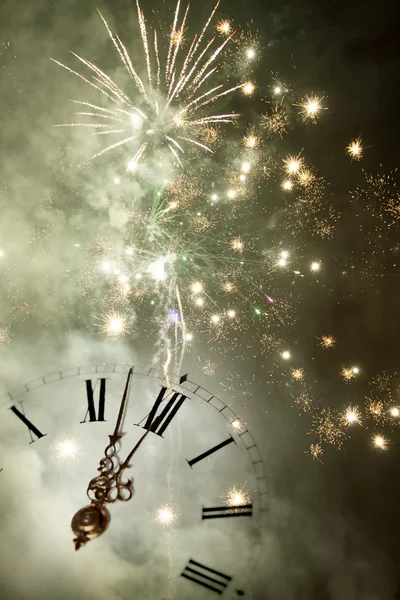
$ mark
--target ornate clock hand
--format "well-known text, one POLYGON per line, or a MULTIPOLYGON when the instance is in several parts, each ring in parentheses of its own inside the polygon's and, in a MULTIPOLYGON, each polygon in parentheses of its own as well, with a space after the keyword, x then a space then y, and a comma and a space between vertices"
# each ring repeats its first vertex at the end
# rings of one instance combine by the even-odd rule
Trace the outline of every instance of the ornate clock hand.
POLYGON ((129 389, 131 377, 132 377, 133 369, 132 366, 129 370, 122 399, 121 402, 119 411, 116 423, 113 434, 109 436, 110 438, 111 445, 115 445, 115 443, 121 439, 122 435, 120 432, 120 429, 125 410, 126 405, 129 394, 129 389))
POLYGON ((120 407, 114 432, 110 437, 110 443, 105 450, 105 456, 100 461, 98 470, 101 474, 90 481, 87 490, 87 495, 91 500, 91 504, 79 510, 74 516, 71 522, 71 527, 76 536, 74 540, 76 551, 92 539, 100 536, 107 528, 112 517, 104 504, 112 503, 118 500, 127 501, 133 496, 133 478, 124 483, 120 481, 125 470, 130 467, 129 462, 132 457, 157 421, 158 417, 154 419, 151 425, 138 441, 125 460, 121 464, 117 455, 115 444, 122 437, 119 431, 127 400, 130 380, 133 370, 130 369, 127 379, 123 396, 120 407))

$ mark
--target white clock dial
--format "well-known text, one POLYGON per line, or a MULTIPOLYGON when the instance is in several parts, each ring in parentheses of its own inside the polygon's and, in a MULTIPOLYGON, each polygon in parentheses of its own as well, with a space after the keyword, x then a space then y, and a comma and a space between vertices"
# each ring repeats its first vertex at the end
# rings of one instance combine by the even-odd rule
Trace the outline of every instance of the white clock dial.
POLYGON ((7 394, 1 401, 0 438, 1 496, 0 526, 2 533, 3 560, 0 566, 0 579, 12 598, 26 598, 36 585, 35 568, 46 562, 46 579, 41 583, 57 597, 57 589, 69 589, 69 597, 88 598, 129 598, 128 590, 140 589, 140 598, 204 598, 222 594, 230 598, 251 593, 251 565, 256 551, 261 524, 267 513, 267 483, 260 453, 250 433, 237 415, 218 398, 185 378, 181 381, 150 369, 134 368, 122 428, 124 435, 117 445, 119 458, 122 463, 143 434, 150 430, 133 457, 123 479, 133 478, 133 496, 129 501, 106 504, 111 517, 107 531, 75 552, 70 520, 78 510, 91 503, 85 492, 91 479, 99 475, 98 467, 115 426, 128 371, 125 365, 99 365, 70 369, 39 378, 7 394))

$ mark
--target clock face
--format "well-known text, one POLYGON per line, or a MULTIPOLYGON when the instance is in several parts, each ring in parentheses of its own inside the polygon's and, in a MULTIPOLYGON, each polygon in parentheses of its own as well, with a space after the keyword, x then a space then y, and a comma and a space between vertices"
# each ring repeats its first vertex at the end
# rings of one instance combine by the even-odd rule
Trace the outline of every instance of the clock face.
POLYGON ((244 422, 223 402, 185 377, 176 378, 151 369, 134 368, 122 429, 124 434, 118 445, 118 457, 122 463, 143 434, 149 432, 129 462, 124 481, 132 477, 134 493, 130 500, 106 504, 112 519, 105 533, 75 552, 70 520, 78 510, 90 504, 86 491, 90 480, 99 475, 98 467, 115 426, 129 367, 122 365, 98 365, 71 369, 38 378, 2 397, 0 427, 0 528, 2 535, 1 587, 9 598, 42 597, 39 590, 46 590, 47 597, 62 598, 68 589, 68 598, 130 598, 139 591, 141 599, 194 598, 251 596, 252 565, 257 553, 259 532, 267 512, 267 483, 260 453, 244 422))

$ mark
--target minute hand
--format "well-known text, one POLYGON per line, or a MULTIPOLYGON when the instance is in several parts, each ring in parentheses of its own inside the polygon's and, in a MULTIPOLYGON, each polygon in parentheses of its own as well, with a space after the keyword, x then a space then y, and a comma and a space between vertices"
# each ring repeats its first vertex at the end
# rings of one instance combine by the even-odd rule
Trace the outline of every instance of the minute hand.
POLYGON ((121 439, 122 435, 120 432, 120 429, 125 410, 126 404, 129 397, 129 393, 130 383, 133 372, 132 366, 129 370, 122 399, 121 402, 118 415, 113 434, 109 436, 111 445, 115 445, 115 443, 121 439))

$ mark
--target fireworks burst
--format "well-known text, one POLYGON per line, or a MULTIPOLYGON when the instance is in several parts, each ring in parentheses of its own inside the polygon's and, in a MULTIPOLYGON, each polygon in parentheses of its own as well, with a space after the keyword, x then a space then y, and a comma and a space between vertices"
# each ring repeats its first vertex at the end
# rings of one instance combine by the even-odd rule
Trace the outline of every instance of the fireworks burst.
POLYGON ((129 323, 129 318, 126 314, 115 311, 111 311, 101 316, 101 324, 98 326, 102 332, 106 334, 110 338, 117 338, 122 337, 127 334, 130 330, 129 323))
POLYGON ((177 519, 177 514, 170 505, 163 505, 155 511, 155 518, 156 522, 160 524, 165 528, 171 527, 172 525, 176 523, 177 519))
POLYGON ((361 138, 356 138, 356 139, 350 142, 346 149, 347 154, 351 157, 352 160, 356 160, 357 161, 361 159, 363 155, 363 149, 362 145, 361 138))
POLYGON ((348 406, 344 412, 343 416, 343 420, 346 425, 350 426, 356 424, 360 424, 361 420, 360 411, 358 407, 354 407, 350 405, 351 406, 348 406))
POLYGON ((377 434, 373 436, 372 442, 374 447, 384 451, 388 449, 388 441, 383 435, 377 434))
POLYGON ((291 372, 292 379, 295 381, 300 381, 304 379, 304 369, 300 368, 293 368, 291 372))
POLYGON ((227 37, 219 45, 215 43, 215 38, 208 39, 207 35, 219 3, 214 8, 200 33, 194 36, 186 52, 182 51, 189 5, 181 15, 180 0, 178 0, 167 47, 160 47, 158 31, 154 29, 154 38, 150 35, 143 12, 137 2, 138 21, 146 67, 146 78, 141 78, 126 48, 118 36, 113 33, 103 15, 98 11, 103 23, 135 90, 134 96, 130 95, 103 71, 90 61, 76 54, 72 53, 90 72, 90 79, 58 61, 53 61, 82 80, 108 102, 106 107, 81 100, 74 101, 81 109, 77 115, 89 118, 89 122, 79 122, 60 126, 87 128, 94 131, 93 135, 111 137, 113 142, 93 155, 92 159, 120 147, 129 145, 133 147, 128 164, 129 171, 135 171, 141 161, 150 153, 164 148, 169 151, 175 163, 182 165, 181 159, 185 151, 185 145, 211 153, 214 151, 202 141, 204 129, 211 126, 235 122, 239 115, 235 113, 216 113, 211 111, 215 102, 239 89, 246 95, 252 95, 255 87, 249 80, 231 87, 222 85, 215 77, 223 51, 232 38, 228 21, 218 23, 217 30, 227 37))
POLYGON ((322 104, 323 97, 313 96, 305 96, 305 97, 298 106, 300 107, 300 114, 304 122, 310 121, 315 123, 320 113, 324 108, 322 104))
POLYGON ((329 335, 324 335, 320 338, 320 345, 325 349, 333 348, 335 345, 336 341, 334 337, 329 335))
POLYGON ((321 458, 323 454, 323 449, 321 445, 317 443, 318 444, 311 444, 309 448, 308 452, 314 460, 318 460, 317 461, 322 463, 321 458))
POLYGON ((68 437, 57 440, 54 444, 53 447, 57 458, 62 461, 72 460, 73 461, 77 461, 82 454, 79 443, 76 438, 72 437, 68 437))
POLYGON ((225 505, 231 508, 235 508, 250 503, 250 496, 247 490, 233 486, 233 487, 229 488, 223 498, 225 505))

